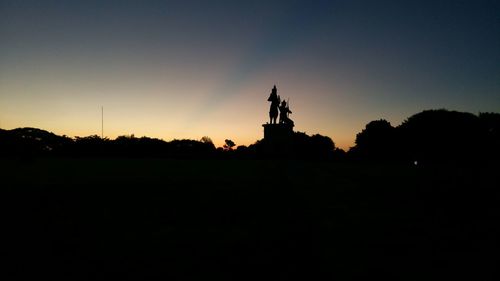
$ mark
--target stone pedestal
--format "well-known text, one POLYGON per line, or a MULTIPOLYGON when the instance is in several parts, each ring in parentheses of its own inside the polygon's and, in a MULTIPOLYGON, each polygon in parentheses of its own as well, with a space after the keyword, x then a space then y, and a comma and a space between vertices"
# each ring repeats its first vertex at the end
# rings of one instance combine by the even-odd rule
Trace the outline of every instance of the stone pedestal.
POLYGON ((293 134, 293 125, 289 124, 263 124, 264 130, 264 141, 265 141, 271 144, 277 144, 275 145, 288 143, 292 140, 293 134))

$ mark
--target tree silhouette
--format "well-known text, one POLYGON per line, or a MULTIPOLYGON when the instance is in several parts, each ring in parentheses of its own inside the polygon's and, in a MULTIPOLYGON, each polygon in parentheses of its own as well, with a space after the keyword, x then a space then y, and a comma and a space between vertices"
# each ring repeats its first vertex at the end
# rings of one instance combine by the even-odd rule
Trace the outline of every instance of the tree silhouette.
POLYGON ((484 132, 483 140, 479 148, 485 154, 491 155, 492 159, 496 158, 496 159, 500 158, 500 146, 497 144, 500 143, 500 114, 496 113, 479 113, 479 120, 481 127, 484 132))
POLYGON ((212 144, 213 144, 213 142, 211 138, 207 136, 203 136, 200 141, 203 143, 212 144))
POLYGON ((500 155, 498 144, 500 140, 500 114, 494 113, 481 113, 477 116, 473 114, 464 112, 450 111, 443 109, 438 110, 426 110, 409 117, 400 125, 394 128, 388 121, 382 119, 370 122, 356 137, 355 146, 348 151, 350 156, 359 159, 375 159, 381 161, 399 161, 435 164, 444 163, 471 163, 479 161, 492 161, 500 155))
POLYGON ((232 151, 234 146, 235 146, 235 144, 232 140, 228 139, 225 139, 225 143, 223 147, 225 151, 232 151))
POLYGON ((481 143, 482 135, 480 123, 478 117, 470 113, 451 111, 442 109, 438 110, 427 110, 410 117, 401 124, 398 128, 398 133, 400 136, 401 144, 400 148, 403 156, 410 160, 432 162, 461 162, 466 161, 479 155, 476 149, 481 143))
POLYGON ((54 154, 63 154, 68 147, 73 144, 73 140, 65 136, 59 136, 47 131, 35 128, 26 128, 19 128, 11 130, 0 130, 0 155, 11 156, 32 156, 54 154))
POLYGON ((317 134, 310 136, 303 132, 295 132, 293 136, 293 142, 292 151, 297 157, 302 158, 314 159, 325 158, 329 158, 332 156, 335 149, 335 145, 331 138, 317 134))
POLYGON ((361 132, 356 135, 355 144, 355 148, 351 151, 356 157, 366 159, 382 159, 394 155, 396 139, 395 129, 386 119, 381 119, 369 122, 361 132))

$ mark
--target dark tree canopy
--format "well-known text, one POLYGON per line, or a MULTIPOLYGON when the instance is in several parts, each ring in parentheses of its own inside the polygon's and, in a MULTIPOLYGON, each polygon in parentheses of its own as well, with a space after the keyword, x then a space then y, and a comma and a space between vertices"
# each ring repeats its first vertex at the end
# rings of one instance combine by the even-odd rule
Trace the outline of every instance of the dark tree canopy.
POLYGON ((388 154, 392 155, 394 151, 396 142, 395 137, 395 128, 387 121, 381 118, 380 120, 372 121, 366 125, 365 129, 356 135, 355 146, 353 152, 357 157, 366 158, 380 158, 388 154))
POLYGON ((225 151, 226 150, 230 150, 229 151, 233 150, 233 148, 236 144, 231 140, 229 139, 225 139, 225 143, 223 147, 225 151))
POLYGON ((482 113, 477 116, 471 113, 443 110, 427 110, 409 117, 400 125, 394 128, 386 120, 379 120, 370 122, 363 131, 358 134, 356 140, 356 146, 350 150, 350 154, 356 157, 364 159, 376 159, 380 161, 415 161, 423 163, 462 162, 483 160, 498 157, 498 149, 494 142, 498 143, 498 134, 500 126, 500 114, 494 113, 482 113))
POLYGON ((0 130, 0 155, 18 155, 22 154, 27 155, 38 155, 36 154, 44 155, 61 151, 71 145, 74 140, 65 136, 59 136, 50 132, 35 128, 19 128, 11 130, 0 130))

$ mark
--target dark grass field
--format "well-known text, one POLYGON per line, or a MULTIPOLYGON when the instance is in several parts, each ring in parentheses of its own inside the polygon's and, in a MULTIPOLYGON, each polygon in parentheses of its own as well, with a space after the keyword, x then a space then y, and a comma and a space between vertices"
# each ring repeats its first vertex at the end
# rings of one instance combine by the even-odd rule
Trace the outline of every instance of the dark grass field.
POLYGON ((257 280, 262 279, 343 280, 381 278, 392 280, 450 280, 458 277, 476 280, 496 280, 499 233, 499 182, 498 167, 423 167, 404 165, 258 160, 92 159, 1 159, 0 164, 2 178, 3 232, 9 279, 107 280, 111 279, 142 280, 257 280))

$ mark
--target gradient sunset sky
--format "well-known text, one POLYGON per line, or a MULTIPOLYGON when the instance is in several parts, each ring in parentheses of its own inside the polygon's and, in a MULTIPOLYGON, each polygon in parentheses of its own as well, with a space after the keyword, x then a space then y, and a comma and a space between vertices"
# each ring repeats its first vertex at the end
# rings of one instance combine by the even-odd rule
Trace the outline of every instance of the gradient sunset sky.
POLYGON ((268 121, 269 104, 266 100, 275 84, 282 98, 289 98, 297 131, 327 135, 340 147, 346 149, 353 145, 356 134, 370 121, 383 118, 397 125, 411 115, 426 109, 444 108, 475 113, 500 111, 500 1, 190 1, 6 1, 0 0, 0 128, 35 127, 70 136, 84 136, 101 133, 101 105, 104 109, 105 135, 111 138, 121 135, 149 136, 167 140, 210 136, 218 146, 228 137, 238 145, 248 145, 263 137, 262 124, 268 121))

